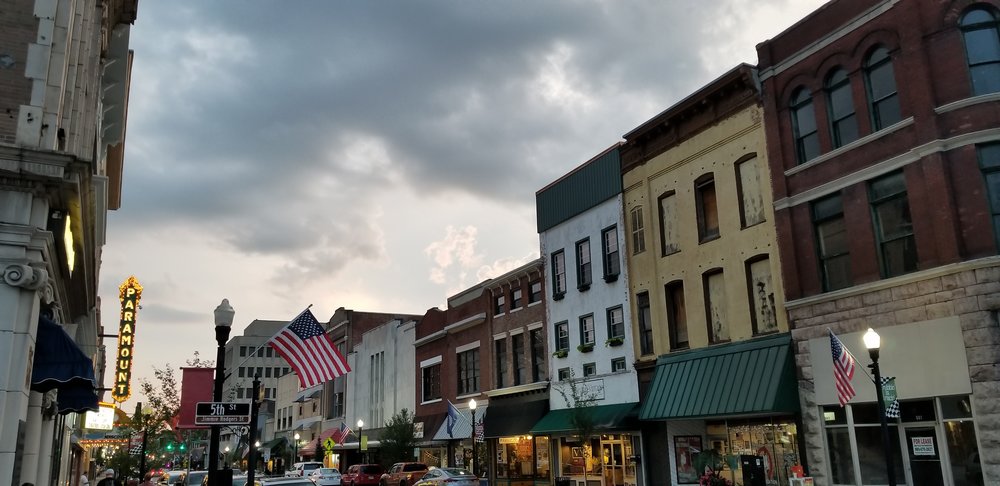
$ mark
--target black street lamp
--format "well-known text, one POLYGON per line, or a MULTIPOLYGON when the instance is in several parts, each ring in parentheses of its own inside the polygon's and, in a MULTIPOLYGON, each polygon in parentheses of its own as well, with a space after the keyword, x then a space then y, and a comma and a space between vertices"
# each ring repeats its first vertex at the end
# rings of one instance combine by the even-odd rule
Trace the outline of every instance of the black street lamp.
POLYGON ((359 461, 364 464, 364 453, 362 448, 363 446, 363 429, 364 421, 359 418, 356 424, 358 428, 359 448, 359 461))
POLYGON ((880 336, 870 327, 863 337, 864 343, 869 352, 872 362, 869 366, 873 373, 877 395, 877 403, 881 426, 882 439, 884 447, 885 460, 887 471, 887 478, 889 486, 896 486, 894 463, 892 452, 885 407, 880 370, 878 362, 880 346, 880 336))
POLYGON ((294 441, 294 454, 293 463, 297 462, 299 461, 299 457, 297 453, 300 437, 300 433, 296 432, 293 437, 294 441))
MULTIPOLYGON (((217 348, 216 373, 215 377, 213 402, 221 402, 225 377, 225 345, 229 338, 235 312, 227 299, 223 299, 221 303, 214 311, 217 348)), ((219 486, 219 476, 218 472, 220 451, 220 425, 212 425, 211 430, 211 436, 209 448, 208 486, 219 486)))
POLYGON ((472 441, 472 456, 470 460, 470 469, 474 475, 476 474, 475 467, 476 445, 476 419, 475 419, 477 403, 475 399, 473 398, 469 400, 468 405, 471 411, 472 421, 472 431, 471 435, 472 441))

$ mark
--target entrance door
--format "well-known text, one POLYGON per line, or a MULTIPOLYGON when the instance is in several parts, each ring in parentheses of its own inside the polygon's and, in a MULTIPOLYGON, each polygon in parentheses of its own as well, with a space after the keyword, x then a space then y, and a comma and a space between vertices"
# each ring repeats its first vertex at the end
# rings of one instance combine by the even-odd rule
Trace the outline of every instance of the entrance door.
POLYGON ((917 484, 921 486, 944 486, 939 443, 938 443, 934 426, 918 426, 916 427, 907 427, 905 431, 907 451, 910 465, 910 471, 912 480, 911 484, 917 484))
POLYGON ((620 486, 624 485, 624 454, 621 436, 610 436, 610 440, 606 440, 602 441, 603 456, 602 460, 604 471, 604 486, 620 486))

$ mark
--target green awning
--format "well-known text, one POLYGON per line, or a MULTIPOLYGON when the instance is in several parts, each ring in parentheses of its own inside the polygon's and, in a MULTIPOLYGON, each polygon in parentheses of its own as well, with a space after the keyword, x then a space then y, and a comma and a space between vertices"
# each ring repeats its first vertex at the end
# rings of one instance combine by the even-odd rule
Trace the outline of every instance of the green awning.
POLYGON ((262 449, 267 449, 274 450, 276 447, 285 445, 288 439, 284 437, 279 437, 261 444, 262 449))
POLYGON ((796 413, 799 409, 799 404, 791 337, 788 333, 731 344, 714 346, 661 356, 658 360, 656 372, 640 412, 640 420, 686 419, 796 413))
MULTIPOLYGON (((635 421, 637 403, 619 404, 592 406, 579 409, 593 419, 595 431, 631 429, 637 429, 638 425, 635 421)), ((572 424, 572 415, 575 409, 560 409, 550 411, 531 428, 530 433, 535 434, 546 434, 564 432, 572 432, 576 429, 572 424)))

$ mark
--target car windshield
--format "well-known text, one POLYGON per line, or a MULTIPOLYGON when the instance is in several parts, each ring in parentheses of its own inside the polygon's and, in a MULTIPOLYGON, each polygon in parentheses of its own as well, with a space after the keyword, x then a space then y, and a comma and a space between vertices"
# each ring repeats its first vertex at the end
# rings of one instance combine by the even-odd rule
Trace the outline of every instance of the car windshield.
POLYGON ((372 474, 381 473, 382 470, 380 466, 372 465, 362 466, 359 471, 364 474, 372 474))
POLYGON ((190 485, 201 485, 203 478, 207 475, 207 471, 195 471, 188 473, 185 480, 185 484, 190 485))
POLYGON ((331 468, 322 468, 320 469, 319 470, 320 474, 325 475, 331 475, 340 473, 335 469, 331 468))
POLYGON ((417 471, 426 470, 427 466, 423 464, 409 464, 404 466, 403 470, 406 471, 417 471))
POLYGON ((233 481, 233 486, 245 486, 247 482, 248 478, 247 476, 234 476, 233 481))
POLYGON ((468 470, 457 468, 442 468, 441 471, 445 472, 446 475, 454 477, 459 476, 471 476, 469 477, 475 476, 468 470))

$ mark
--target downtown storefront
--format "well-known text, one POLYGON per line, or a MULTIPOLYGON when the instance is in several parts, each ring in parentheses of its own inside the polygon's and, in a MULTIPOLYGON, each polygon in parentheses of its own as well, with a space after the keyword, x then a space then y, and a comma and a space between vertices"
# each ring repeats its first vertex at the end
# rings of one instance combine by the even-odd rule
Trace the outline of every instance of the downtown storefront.
POLYGON ((725 344, 668 354, 658 358, 654 376, 638 416, 644 423, 642 457, 651 485, 670 484, 698 484, 707 467, 736 486, 767 485, 788 486, 803 467, 800 409, 790 334, 784 333, 741 342, 725 344))
POLYGON ((540 486, 553 484, 552 456, 549 437, 532 435, 531 430, 546 414, 549 408, 548 385, 533 384, 512 391, 508 390, 501 394, 496 391, 490 392, 490 413, 483 422, 489 483, 496 486, 540 486))

